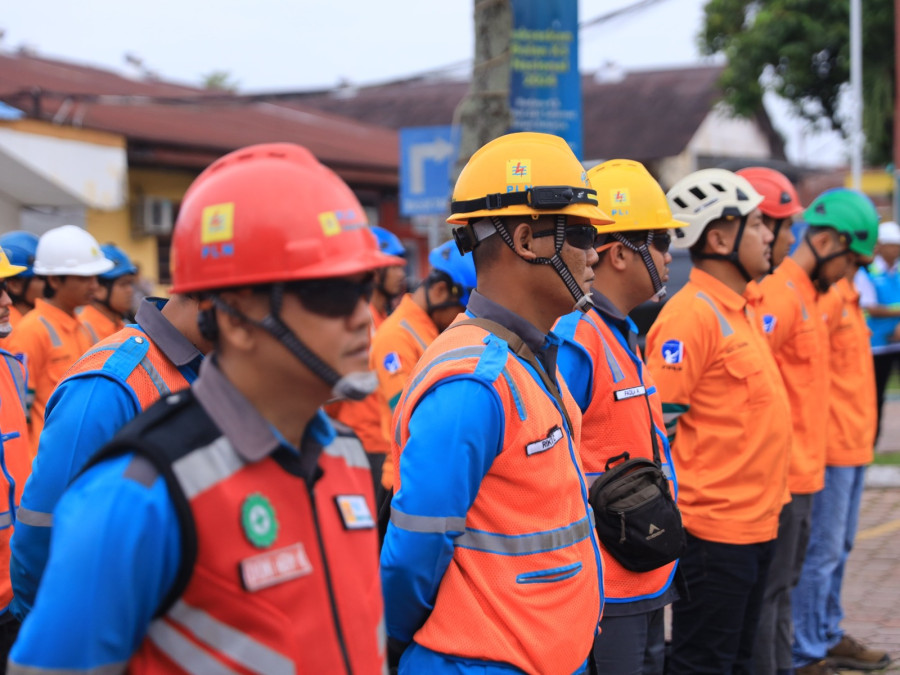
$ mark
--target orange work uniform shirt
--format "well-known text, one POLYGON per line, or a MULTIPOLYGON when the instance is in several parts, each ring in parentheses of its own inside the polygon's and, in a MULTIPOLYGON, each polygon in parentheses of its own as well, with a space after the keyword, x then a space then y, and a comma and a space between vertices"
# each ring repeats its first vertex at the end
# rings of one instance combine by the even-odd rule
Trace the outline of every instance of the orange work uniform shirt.
POLYGON ((111 319, 100 310, 92 305, 87 305, 79 309, 76 315, 79 320, 88 332, 93 345, 124 328, 125 324, 121 318, 117 319, 111 319))
POLYGON ((826 466, 861 466, 873 462, 877 417, 876 388, 873 362, 870 345, 870 332, 859 304, 859 293, 850 281, 841 278, 820 301, 822 312, 829 317, 830 337, 830 393, 826 451, 826 466))
POLYGON ((760 284, 763 294, 761 309, 763 327, 782 375, 791 405, 793 437, 788 487, 792 494, 812 494, 824 488, 826 434, 829 393, 829 328, 818 305, 819 296, 807 273, 792 258, 786 258, 779 267, 760 284))
MULTIPOLYGON (((385 438, 391 439, 393 413, 410 373, 427 348, 439 335, 438 329, 427 313, 415 303, 410 294, 405 294, 395 310, 388 316, 375 333, 370 354, 370 368, 378 375, 381 426, 385 438)), ((390 453, 383 468, 382 483, 389 490, 393 485, 393 462, 390 453)))
POLYGON ((8 348, 12 353, 25 353, 30 385, 34 390, 34 400, 30 415, 30 437, 33 455, 37 452, 40 433, 43 428, 45 406, 54 388, 67 370, 92 344, 89 334, 77 318, 41 299, 37 299, 34 310, 25 315, 8 339, 8 348))
POLYGON ((779 371, 760 327, 755 308, 759 300, 759 287, 751 281, 742 296, 702 270, 693 268, 689 282, 667 302, 648 333, 645 359, 659 390, 679 486, 678 502, 686 529, 699 538, 728 544, 748 544, 770 541, 777 536, 778 519, 785 493, 791 437, 789 405, 779 371))

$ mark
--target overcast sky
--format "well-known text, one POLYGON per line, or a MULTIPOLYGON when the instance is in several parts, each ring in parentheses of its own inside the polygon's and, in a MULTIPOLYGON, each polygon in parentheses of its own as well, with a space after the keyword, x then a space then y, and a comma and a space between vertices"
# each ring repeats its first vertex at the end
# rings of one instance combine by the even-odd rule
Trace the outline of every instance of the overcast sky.
MULTIPOLYGON (((145 67, 164 79, 195 85, 212 71, 227 71, 243 92, 329 88, 344 80, 359 84, 375 83, 470 61, 473 53, 473 0, 424 1, 420 0, 221 0, 157 0, 141 3, 118 0, 7 0, 0 15, 0 49, 12 52, 25 45, 44 55, 135 73, 123 57, 129 52, 142 60, 145 67)), ((696 45, 705 0, 656 0, 639 10, 584 29, 579 34, 581 71, 593 71, 612 61, 628 69, 682 65, 702 61, 696 45)), ((839 160, 843 149, 831 139, 807 138, 797 141, 802 129, 779 112, 775 123, 789 138, 788 154, 794 161, 839 160)), ((585 23, 618 8, 634 5, 638 0, 579 0, 579 21, 585 23)))

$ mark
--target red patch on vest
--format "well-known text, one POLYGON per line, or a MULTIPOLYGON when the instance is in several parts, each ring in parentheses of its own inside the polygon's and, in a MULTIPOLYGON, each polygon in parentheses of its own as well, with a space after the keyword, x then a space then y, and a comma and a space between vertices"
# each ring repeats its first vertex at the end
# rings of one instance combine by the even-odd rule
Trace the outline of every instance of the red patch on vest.
POLYGON ((244 589, 253 592, 312 573, 312 567, 302 543, 297 543, 278 549, 272 550, 240 561, 240 571, 244 589))

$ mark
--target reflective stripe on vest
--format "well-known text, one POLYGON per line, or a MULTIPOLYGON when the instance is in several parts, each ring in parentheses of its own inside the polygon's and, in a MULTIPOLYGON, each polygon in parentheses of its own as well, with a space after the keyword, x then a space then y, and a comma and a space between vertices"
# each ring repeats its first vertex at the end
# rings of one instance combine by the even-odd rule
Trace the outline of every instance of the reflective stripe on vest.
POLYGON ((189 500, 219 482, 226 479, 244 467, 244 462, 234 449, 226 437, 222 436, 212 443, 208 445, 197 449, 173 463, 172 468, 185 495, 189 500))
POLYGON ((730 324, 724 316, 711 298, 702 292, 698 292, 695 296, 707 302, 714 312, 718 320, 722 337, 728 337, 732 335, 734 331, 730 324))
MULTIPOLYGON (((236 629, 220 621, 208 613, 179 600, 166 615, 172 622, 184 626, 194 637, 214 650, 225 655, 245 668, 262 675, 292 675, 296 670, 291 660, 236 629)), ((180 647, 170 634, 171 629, 160 619, 153 624, 165 624, 165 630, 148 630, 148 637, 165 653, 174 646, 180 647)), ((190 652, 186 660, 172 656, 171 658, 189 670, 192 662, 200 663, 199 655, 190 652)), ((191 643, 191 647, 205 658, 209 658, 203 650, 198 649, 191 643)), ((217 667, 224 668, 224 672, 233 672, 214 660, 217 667)), ((197 672, 211 672, 205 668, 197 672)))
POLYGON ((464 532, 465 528, 465 518, 459 517, 419 516, 406 514, 391 505, 391 512, 390 521, 396 526, 408 531, 423 533, 444 533, 452 531, 464 532))
POLYGON ((504 555, 524 555, 555 550, 568 547, 590 536, 591 522, 587 516, 581 520, 574 523, 567 527, 554 530, 514 536, 467 529, 465 533, 455 540, 455 546, 504 555))
POLYGON ((370 464, 362 444, 354 438, 350 437, 338 436, 333 442, 322 449, 324 453, 332 457, 343 459, 349 467, 354 468, 370 469, 370 464))
POLYGON ((51 341, 51 345, 55 348, 62 347, 63 345, 62 341, 52 325, 46 318, 42 316, 38 316, 38 318, 43 324, 48 332, 51 341))
POLYGON ((13 521, 11 512, 7 511, 7 512, 0 513, 0 529, 8 527, 12 525, 13 521))
POLYGON ((584 317, 597 333, 600 339, 604 349, 604 355, 612 376, 614 383, 618 383, 625 378, 625 374, 615 357, 606 339, 601 330, 590 313, 585 313, 584 317))
POLYGON ((24 372, 24 367, 21 361, 11 354, 3 354, 5 360, 12 376, 24 412, 28 414, 28 396, 26 378, 24 372))
POLYGON ((86 328, 93 343, 95 344, 100 341, 100 339, 97 333, 93 327, 90 323, 86 321, 81 321, 82 325, 86 328))
POLYGON ((796 293, 801 306, 802 316, 802 320, 806 321, 810 318, 804 301, 802 296, 795 286, 790 280, 785 284, 796 293))
POLYGON ((423 351, 427 349, 428 345, 416 332, 406 319, 402 319, 399 324, 403 328, 412 335, 412 337, 416 340, 423 351))
POLYGON ((237 675, 236 671, 232 671, 169 625, 163 619, 158 619, 151 624, 147 633, 147 639, 152 643, 164 654, 191 675, 237 675))

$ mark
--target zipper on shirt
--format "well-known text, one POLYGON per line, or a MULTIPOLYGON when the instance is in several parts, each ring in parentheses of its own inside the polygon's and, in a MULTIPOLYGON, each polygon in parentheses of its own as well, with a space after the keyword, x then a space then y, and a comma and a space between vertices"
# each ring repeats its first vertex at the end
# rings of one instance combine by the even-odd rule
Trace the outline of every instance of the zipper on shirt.
POLYGON ((310 500, 319 548, 321 552, 324 565, 324 570, 330 603, 337 636, 342 655, 348 675, 352 675, 352 670, 341 625, 332 583, 330 571, 327 558, 327 553, 319 524, 318 512, 316 504, 314 490, 309 484, 304 481, 306 485, 308 494, 310 500))

